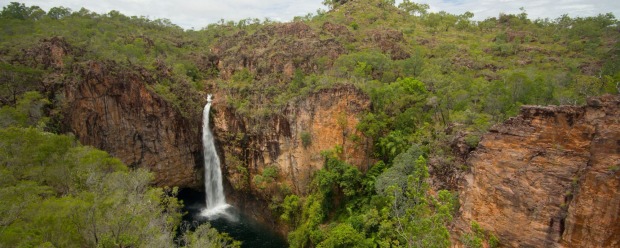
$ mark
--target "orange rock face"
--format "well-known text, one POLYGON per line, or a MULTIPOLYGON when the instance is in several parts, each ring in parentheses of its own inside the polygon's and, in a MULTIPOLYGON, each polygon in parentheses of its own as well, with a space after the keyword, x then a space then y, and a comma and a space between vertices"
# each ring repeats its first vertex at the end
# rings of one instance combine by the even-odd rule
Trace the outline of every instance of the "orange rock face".
POLYGON ((620 97, 607 95, 602 97, 589 99, 587 106, 556 106, 549 107, 523 106, 520 115, 492 128, 490 133, 484 136, 477 149, 468 160, 473 172, 466 176, 464 188, 460 193, 461 209, 460 225, 465 226, 474 219, 485 229, 496 234, 503 245, 511 247, 620 247, 620 97))
POLYGON ((323 90, 295 103, 289 104, 282 113, 272 116, 260 130, 252 130, 251 124, 236 115, 229 109, 215 101, 214 133, 218 138, 218 144, 222 151, 220 156, 225 165, 229 180, 233 184, 244 184, 238 180, 249 180, 253 175, 258 174, 267 166, 276 166, 283 181, 297 193, 305 193, 310 182, 312 173, 323 166, 324 159, 321 155, 322 151, 333 149, 337 146, 343 147, 342 158, 349 163, 364 169, 367 165, 366 140, 360 132, 355 129, 359 121, 358 115, 369 108, 370 104, 369 98, 359 90, 351 86, 323 90), (246 167, 249 173, 249 177, 242 177, 238 176, 237 166, 246 167), (309 143, 304 146, 302 139, 303 134, 309 138, 309 143))
POLYGON ((267 159, 266 163, 274 163, 280 165, 283 172, 288 175, 288 179, 300 193, 305 193, 309 184, 313 172, 323 167, 324 159, 321 155, 321 151, 329 150, 339 146, 343 148, 341 159, 363 170, 368 166, 368 156, 365 137, 356 128, 359 121, 359 114, 370 107, 370 100, 358 90, 352 87, 347 87, 321 91, 294 105, 289 106, 286 112, 291 124, 291 137, 279 137, 283 145, 281 156, 267 159), (307 133, 310 138, 310 144, 305 148, 302 141, 302 133, 307 133))
POLYGON ((342 86, 335 88, 322 90, 286 106, 283 111, 278 111, 267 118, 263 124, 259 124, 235 114, 233 110, 227 108, 222 95, 215 94, 213 117, 215 135, 224 173, 228 183, 225 187, 227 198, 236 206, 242 208, 244 212, 268 223, 271 222, 275 228, 283 228, 274 222, 278 217, 270 217, 271 212, 266 206, 273 198, 278 196, 283 186, 298 194, 304 194, 308 191, 313 173, 323 167, 324 159, 321 155, 322 151, 334 149, 337 145, 343 148, 341 158, 349 163, 362 169, 367 168, 370 142, 356 129, 359 119, 359 114, 370 108, 370 101, 367 95, 352 86, 342 86), (253 180, 268 167, 276 167, 278 171, 276 182, 279 186, 272 183, 265 188, 260 188, 253 180), (304 144, 302 136, 306 137, 306 143, 304 144))

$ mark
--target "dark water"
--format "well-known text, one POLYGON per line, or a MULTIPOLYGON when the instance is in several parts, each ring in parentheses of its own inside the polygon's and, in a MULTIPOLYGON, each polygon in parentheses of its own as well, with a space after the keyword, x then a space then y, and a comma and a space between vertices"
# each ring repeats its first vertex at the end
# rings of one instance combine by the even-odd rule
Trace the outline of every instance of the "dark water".
POLYGON ((206 206, 204 193, 187 189, 184 189, 179 192, 178 198, 184 201, 184 211, 188 213, 183 217, 184 221, 192 222, 195 221, 199 223, 209 222, 211 226, 222 232, 228 233, 232 238, 243 242, 242 247, 247 248, 283 248, 288 246, 284 239, 274 232, 240 212, 234 207, 229 208, 227 212, 230 217, 222 217, 210 220, 200 215, 200 213, 206 206))

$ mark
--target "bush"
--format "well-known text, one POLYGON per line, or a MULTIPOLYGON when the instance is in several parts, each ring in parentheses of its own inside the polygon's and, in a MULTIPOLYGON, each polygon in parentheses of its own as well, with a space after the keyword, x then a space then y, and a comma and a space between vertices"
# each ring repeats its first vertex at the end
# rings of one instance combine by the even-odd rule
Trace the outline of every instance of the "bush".
POLYGON ((102 151, 89 147, 78 146, 73 137, 42 132, 35 129, 10 128, 0 130, 0 172, 2 176, 0 183, 0 222, 6 223, 0 235, 0 247, 31 247, 49 244, 59 247, 94 247, 111 245, 116 246, 151 247, 156 245, 173 246, 174 231, 181 220, 180 203, 175 197, 178 190, 149 187, 154 176, 145 169, 130 170, 117 159, 102 151))
POLYGON ((311 145, 312 142, 312 138, 310 133, 305 131, 301 133, 301 139, 302 145, 305 149, 306 148, 311 145))
POLYGON ((476 148, 481 140, 480 135, 470 134, 466 136, 464 140, 467 145, 472 148, 476 148))

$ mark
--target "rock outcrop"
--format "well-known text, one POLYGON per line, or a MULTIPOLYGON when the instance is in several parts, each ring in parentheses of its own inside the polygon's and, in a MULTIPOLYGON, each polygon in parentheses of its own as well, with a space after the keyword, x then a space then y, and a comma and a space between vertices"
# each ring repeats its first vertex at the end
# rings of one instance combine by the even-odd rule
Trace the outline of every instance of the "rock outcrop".
POLYGON ((369 37, 365 39, 365 41, 373 44, 383 52, 390 55, 393 60, 397 60, 406 59, 411 56, 405 49, 406 45, 403 33, 399 31, 391 29, 377 29, 375 30, 370 30, 367 35, 369 37))
MULTIPOLYGON (((358 121, 358 115, 371 107, 369 97, 353 86, 342 86, 334 88, 321 90, 286 106, 282 112, 278 111, 266 120, 267 125, 254 131, 250 121, 237 115, 220 100, 214 100, 214 130, 223 163, 223 171, 230 185, 228 194, 241 208, 253 201, 267 202, 278 196, 283 187, 295 193, 302 194, 307 192, 313 172, 323 167, 324 159, 321 155, 322 151, 333 149, 337 146, 343 148, 342 159, 364 170, 368 165, 368 151, 370 143, 356 128, 358 121), (268 167, 277 167, 278 175, 275 179, 279 188, 261 188, 254 179, 268 167), (234 195, 257 196, 253 199, 241 199, 234 195)), ((264 207, 260 209, 247 209, 246 213, 250 213, 259 219, 269 219, 269 210, 264 207)))
POLYGON ((237 71, 246 68, 260 78, 264 75, 281 73, 291 78, 296 69, 309 73, 314 73, 331 65, 327 64, 320 65, 317 61, 323 58, 324 62, 336 60, 341 54, 346 53, 346 49, 335 38, 321 39, 320 35, 305 23, 299 22, 268 25, 251 34, 241 31, 230 36, 222 37, 217 44, 211 48, 217 68, 220 72, 221 77, 228 79, 237 71))
POLYGON ((523 106, 520 115, 492 128, 482 139, 477 149, 468 160, 473 172, 465 177, 466 182, 460 195, 461 207, 460 227, 467 226, 470 221, 476 221, 482 227, 498 236, 502 244, 509 247, 620 247, 620 96, 607 95, 589 100, 587 106, 553 106, 549 107, 523 106))
POLYGON ((75 66, 73 70, 80 77, 64 86, 64 127, 74 134, 82 144, 93 146, 108 152, 130 166, 148 168, 155 173, 155 184, 162 186, 176 186, 200 188, 202 177, 202 154, 200 136, 200 116, 197 120, 189 120, 183 117, 177 109, 147 88, 149 77, 139 73, 139 70, 125 70, 112 63, 89 62, 75 66))

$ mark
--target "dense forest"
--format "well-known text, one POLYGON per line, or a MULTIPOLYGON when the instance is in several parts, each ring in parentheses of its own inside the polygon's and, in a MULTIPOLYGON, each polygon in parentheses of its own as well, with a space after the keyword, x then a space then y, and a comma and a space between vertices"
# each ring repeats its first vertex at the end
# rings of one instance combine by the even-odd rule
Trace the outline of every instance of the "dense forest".
MULTIPOLYGON (((150 89, 188 118, 199 118, 207 91, 217 90, 226 93, 226 104, 254 124, 248 132, 256 132, 289 104, 319 90, 349 84, 369 95, 372 108, 361 116, 357 129, 373 141, 371 157, 377 162, 368 168, 358 168, 342 161, 342 147, 323 152, 324 168, 316 172, 307 195, 284 190, 268 201, 272 213, 292 229, 287 238, 291 247, 449 247, 455 240, 469 247, 498 246, 502 241, 473 222, 472 231, 451 239, 451 221, 458 208, 456 174, 469 170, 452 145, 456 139, 466 144, 468 151, 476 148, 482 134, 493 125, 517 114, 522 105, 582 105, 588 97, 620 92, 620 25, 611 13, 588 17, 561 16, 555 19, 529 19, 525 9, 519 14, 503 14, 481 21, 474 21, 472 13, 429 12, 429 5, 406 1, 398 5, 388 0, 363 1, 325 1, 328 11, 320 10, 285 23, 250 18, 239 21, 221 21, 198 30, 184 30, 167 20, 123 15, 116 11, 101 13, 57 7, 46 12, 38 7, 13 2, 0 11, 0 246, 89 247, 157 247, 184 246, 195 247, 240 246, 237 242, 205 225, 190 229, 181 224, 181 204, 175 197, 178 189, 151 186, 152 174, 147 170, 129 167, 101 150, 80 145, 63 125, 64 88, 79 84, 89 63, 96 61, 120 71, 136 71, 150 89), (51 43, 63 51, 46 53, 51 43)), ((277 171, 265 170, 255 184, 276 184, 277 171)), ((301 137, 305 145, 314 139, 307 134, 301 137)), ((353 135, 349 139, 354 142, 361 140, 353 135)))

